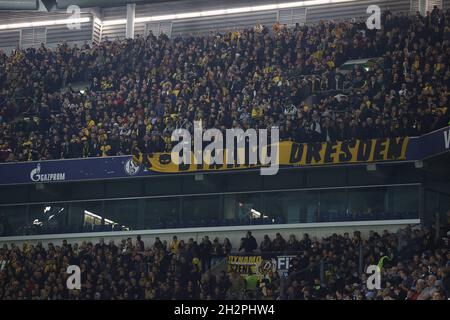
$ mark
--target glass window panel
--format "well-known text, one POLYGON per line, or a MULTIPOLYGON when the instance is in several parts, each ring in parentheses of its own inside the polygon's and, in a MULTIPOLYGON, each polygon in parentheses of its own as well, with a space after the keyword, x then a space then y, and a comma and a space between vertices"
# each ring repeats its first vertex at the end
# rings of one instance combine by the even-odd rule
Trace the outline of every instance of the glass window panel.
POLYGON ((246 193, 244 194, 230 194, 224 195, 223 200, 223 217, 222 221, 226 224, 234 225, 245 224, 258 223, 263 221, 258 220, 267 214, 262 210, 261 201, 261 193, 246 193))
POLYGON ((180 198, 162 198, 146 199, 146 206, 144 220, 144 229, 155 229, 177 227, 184 227, 180 223, 179 214, 180 198))
POLYGON ((74 202, 69 204, 68 209, 68 221, 67 232, 86 232, 99 231, 100 227, 93 227, 97 225, 101 226, 101 216, 103 209, 103 203, 100 201, 88 201, 84 202, 74 202))
POLYGON ((220 196, 216 195, 212 196, 204 196, 182 197, 182 211, 181 220, 183 224, 191 227, 194 226, 216 226, 219 224, 220 216, 220 196))
POLYGON ((109 200, 104 202, 104 208, 102 216, 104 217, 105 225, 104 229, 109 229, 109 225, 114 230, 134 230, 139 229, 139 215, 144 213, 145 199, 135 199, 131 200, 109 200))
POLYGON ((264 193, 264 207, 263 211, 270 219, 274 219, 276 223, 310 223, 318 221, 319 197, 319 191, 290 191, 288 192, 282 192, 264 193))
POLYGON ((320 197, 319 191, 302 191, 302 198, 303 200, 301 213, 300 220, 301 223, 309 223, 318 222, 320 205, 320 197))
POLYGON ((344 216, 347 211, 347 197, 346 190, 342 189, 337 189, 339 190, 320 191, 320 202, 319 221, 323 222, 342 221, 342 217, 344 216))
POLYGON ((29 234, 26 227, 29 223, 29 220, 27 210, 27 206, 10 206, 8 207, 0 207, 0 237, 5 236, 24 235, 29 234))
POLYGON ((51 234, 62 233, 66 232, 67 220, 68 212, 68 208, 67 204, 63 203, 58 203, 54 204, 48 203, 50 204, 45 204, 29 205, 29 220, 27 226, 31 233, 32 234, 51 234))
MULTIPOLYGON (((325 190, 284 191, 203 196, 173 197, 121 200, 83 201, 69 203, 53 203, 25 206, 0 207, 0 223, 9 227, 0 228, 0 232, 12 234, 45 234, 52 233, 114 231, 207 226, 282 223, 303 223, 387 219, 406 219, 418 217, 419 199, 419 186, 395 186, 390 187, 378 187, 325 190)), ((442 194, 439 198, 436 193, 426 191, 426 211, 434 214, 440 212, 444 214, 450 207, 450 197, 442 194)))
POLYGON ((349 189, 348 192, 348 211, 344 218, 346 220, 375 220, 380 219, 384 216, 386 204, 386 188, 360 188, 358 189, 349 189))
POLYGON ((401 186, 397 187, 388 187, 387 189, 388 203, 386 215, 392 219, 403 219, 418 218, 419 198, 419 186, 401 186))
POLYGON ((302 202, 302 196, 301 192, 294 191, 292 192, 282 192, 264 193, 263 197, 264 201, 264 206, 263 213, 268 216, 271 221, 275 223, 299 223, 301 214, 304 210, 304 206, 302 202))

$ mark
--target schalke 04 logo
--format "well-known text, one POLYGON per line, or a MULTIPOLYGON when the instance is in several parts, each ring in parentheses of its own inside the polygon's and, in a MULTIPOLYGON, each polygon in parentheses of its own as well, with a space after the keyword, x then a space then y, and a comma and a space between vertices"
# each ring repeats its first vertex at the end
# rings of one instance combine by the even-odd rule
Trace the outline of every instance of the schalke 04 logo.
POLYGON ((124 168, 125 172, 129 175, 136 175, 140 170, 140 165, 133 162, 132 158, 131 158, 125 162, 124 168))

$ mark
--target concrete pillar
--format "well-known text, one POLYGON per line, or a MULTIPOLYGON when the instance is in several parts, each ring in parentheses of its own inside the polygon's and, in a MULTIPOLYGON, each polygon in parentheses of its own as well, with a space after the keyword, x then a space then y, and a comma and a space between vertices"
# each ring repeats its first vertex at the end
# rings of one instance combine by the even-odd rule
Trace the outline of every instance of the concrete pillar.
POLYGON ((132 4, 127 4, 127 13, 126 32, 126 36, 127 40, 129 38, 134 39, 134 30, 135 14, 136 4, 134 3, 130 3, 132 4))

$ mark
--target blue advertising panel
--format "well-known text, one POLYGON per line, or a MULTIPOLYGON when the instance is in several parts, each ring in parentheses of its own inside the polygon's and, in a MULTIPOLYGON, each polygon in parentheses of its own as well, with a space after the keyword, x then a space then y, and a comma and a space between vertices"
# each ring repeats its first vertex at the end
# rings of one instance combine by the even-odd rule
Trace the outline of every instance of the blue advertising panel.
POLYGON ((0 184, 38 183, 70 181, 121 178, 136 176, 142 176, 150 174, 152 172, 146 172, 134 164, 131 156, 120 156, 116 157, 95 158, 77 159, 53 160, 35 162, 5 163, 0 165, 0 184))
MULTIPOLYGON (((55 160, 12 163, 6 163, 0 164, 0 185, 32 183, 45 183, 90 180, 112 179, 158 175, 162 173, 135 163, 131 156, 123 156, 96 158, 55 160)), ((446 152, 450 151, 450 127, 446 127, 423 136, 409 139, 405 142, 406 150, 404 159, 397 161, 410 161, 421 160, 446 152)))

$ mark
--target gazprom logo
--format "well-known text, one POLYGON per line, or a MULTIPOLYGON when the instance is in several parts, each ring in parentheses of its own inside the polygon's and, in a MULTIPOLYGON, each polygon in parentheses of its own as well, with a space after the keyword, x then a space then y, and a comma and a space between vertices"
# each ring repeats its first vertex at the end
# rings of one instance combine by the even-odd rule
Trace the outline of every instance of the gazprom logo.
POLYGON ((42 164, 38 163, 36 168, 31 171, 30 174, 31 181, 38 182, 57 181, 61 181, 65 180, 65 173, 41 173, 41 165, 42 164))

